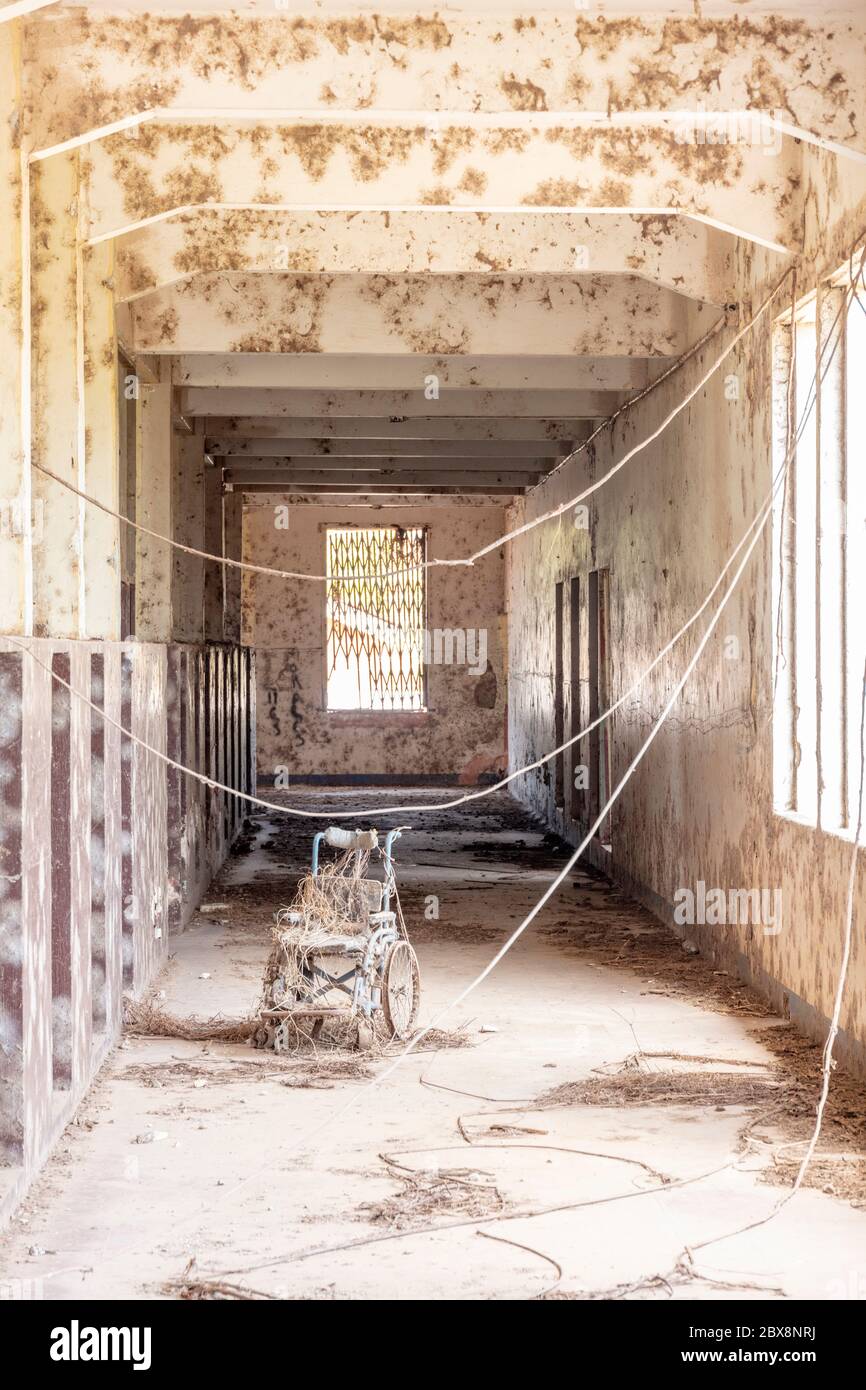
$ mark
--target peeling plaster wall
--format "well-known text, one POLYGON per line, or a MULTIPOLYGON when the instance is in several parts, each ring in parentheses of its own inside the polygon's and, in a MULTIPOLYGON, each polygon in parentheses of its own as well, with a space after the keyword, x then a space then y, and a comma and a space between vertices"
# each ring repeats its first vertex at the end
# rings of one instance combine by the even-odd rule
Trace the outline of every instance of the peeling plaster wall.
POLYGON ((169 768, 51 678, 51 669, 133 734, 169 756, 207 774, 216 766, 220 777, 243 794, 251 788, 249 716, 254 675, 251 653, 236 647, 36 641, 27 644, 48 671, 17 649, 5 649, 0 637, 0 789, 0 1053, 0 1220, 10 1212, 43 1162, 120 1030, 122 993, 143 993, 166 958, 170 935, 188 920, 244 817, 246 801, 209 789, 169 768))
MULTIPOLYGON (((674 892, 702 880, 708 886, 782 889, 783 930, 766 936, 760 926, 687 927, 687 934, 718 964, 752 982, 805 1030, 823 1039, 839 971, 852 847, 849 841, 774 814, 772 786, 772 689, 774 656, 771 533, 768 527, 688 684, 613 812, 611 855, 595 844, 588 853, 672 925, 674 892), (725 659, 724 640, 732 634, 739 640, 740 660, 725 659)), ((584 596, 590 570, 610 567, 611 702, 627 690, 704 598, 768 493, 771 475, 771 315, 767 318, 663 435, 590 498, 590 530, 574 529, 570 513, 519 538, 509 549, 508 603, 510 650, 509 706, 511 766, 521 766, 554 747, 554 585, 578 576, 584 596), (740 400, 726 399, 725 376, 734 372, 740 384, 740 400)), ((574 496, 653 429, 694 384, 711 359, 706 353, 655 391, 600 441, 594 462, 581 456, 513 510, 515 524, 574 496)), ((621 777, 694 650, 704 624, 697 624, 612 720, 613 786, 621 777)), ((855 1069, 866 1072, 866 959, 862 852, 855 935, 837 1052, 855 1069)), ((866 222, 866 199, 828 225, 806 227, 821 256, 800 272, 799 295, 808 293, 820 275, 834 271, 866 222)), ((568 808, 556 808, 552 764, 513 783, 514 792, 575 844, 581 836, 568 808)), ((769 285, 762 253, 740 256, 744 318, 759 304, 769 285)), ((578 729, 589 723, 586 596, 581 599, 582 654, 578 729)), ((813 202, 818 219, 828 199, 816 169, 813 202)), ((566 754, 565 785, 571 784, 573 764, 589 762, 585 741, 577 758, 566 754)), ((570 731, 571 707, 566 698, 565 730, 570 731)))
MULTIPOLYGON (((23 465, 20 413, 21 372, 21 311, 22 289, 21 240, 12 221, 4 215, 0 221, 0 349, 4 365, 0 380, 0 496, 4 513, 0 525, 0 572, 4 577, 0 599, 0 629, 14 632, 22 630, 26 611, 25 578, 27 559, 21 503, 13 525, 7 518, 11 500, 19 496, 26 476, 23 465)), ((21 198, 21 162, 17 144, 21 73, 21 43, 13 26, 5 25, 0 28, 0 181, 4 190, 4 202, 17 209, 21 198)))
MULTIPOLYGON (((454 777, 469 782, 505 766, 505 698, 504 561, 496 551, 481 570, 445 567, 428 570, 428 628, 487 628, 489 672, 473 677, 464 666, 438 664, 428 667, 429 711, 396 713, 325 711, 325 630, 324 585, 245 573, 243 641, 255 649, 258 686, 258 771, 260 781, 272 785, 277 767, 296 777, 454 777)), ((301 502, 290 507, 288 530, 275 528, 275 507, 265 498, 245 509, 244 558, 249 562, 287 569, 325 573, 325 526, 425 525, 428 529, 428 557, 460 557, 503 534, 503 507, 486 502, 458 501, 428 506, 348 507, 301 502)))

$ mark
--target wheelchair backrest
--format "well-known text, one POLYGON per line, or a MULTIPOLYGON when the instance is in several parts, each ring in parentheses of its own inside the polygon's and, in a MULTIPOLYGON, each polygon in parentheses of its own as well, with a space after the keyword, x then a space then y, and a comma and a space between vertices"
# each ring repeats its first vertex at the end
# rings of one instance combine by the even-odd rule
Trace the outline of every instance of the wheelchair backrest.
POLYGON ((317 881, 319 888, 327 893, 337 911, 348 920, 356 923, 360 926, 366 925, 369 914, 382 910, 384 884, 378 880, 356 878, 338 875, 333 877, 321 876, 317 881))

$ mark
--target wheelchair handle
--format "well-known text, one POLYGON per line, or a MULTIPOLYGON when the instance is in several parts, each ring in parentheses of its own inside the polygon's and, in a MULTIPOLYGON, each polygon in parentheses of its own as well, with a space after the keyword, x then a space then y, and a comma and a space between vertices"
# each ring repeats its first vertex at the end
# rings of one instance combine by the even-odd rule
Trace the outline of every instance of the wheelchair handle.
POLYGON ((396 828, 388 832, 385 842, 384 851, 385 875, 385 886, 383 898, 383 911, 389 911, 391 896, 390 886, 394 876, 393 866, 392 847, 395 840, 401 837, 403 828, 396 828))
MULTIPOLYGON (((317 878, 320 847, 323 841, 333 847, 347 849, 356 849, 359 853, 377 846, 379 833, 375 830, 363 831, 359 830, 353 831, 337 827, 330 827, 326 831, 315 833, 312 849, 312 878, 317 878)), ((389 911, 391 894, 390 885, 394 875, 392 846, 402 836, 402 830, 410 827, 398 827, 388 832, 385 839, 383 854, 385 869, 385 882, 383 900, 383 911, 389 911)))
MULTIPOLYGON (((378 833, 376 829, 363 830, 359 829, 353 830, 332 826, 314 836, 312 851, 312 877, 317 877, 320 848, 323 841, 332 848, 354 851, 359 854, 374 850, 378 844, 378 833)), ((392 831, 386 845, 386 852, 393 835, 392 831)))

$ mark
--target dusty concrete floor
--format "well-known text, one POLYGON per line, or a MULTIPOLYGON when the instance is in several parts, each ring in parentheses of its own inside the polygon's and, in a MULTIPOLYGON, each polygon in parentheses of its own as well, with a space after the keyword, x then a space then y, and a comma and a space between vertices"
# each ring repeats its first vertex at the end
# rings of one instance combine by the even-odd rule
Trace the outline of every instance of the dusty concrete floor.
MULTIPOLYGON (((471 1046, 419 1050, 377 1089, 330 1074, 359 1060, 325 1044, 288 1061, 239 1045, 130 1037, 117 1049, 0 1248, 4 1276, 47 1298, 165 1297, 209 1280, 291 1299, 504 1299, 617 1292, 624 1297, 863 1298, 866 1294, 866 1218, 855 1152, 863 1147, 863 1092, 843 1079, 822 1149, 836 1153, 815 1172, 821 1190, 804 1190, 767 1225, 694 1252, 696 1276, 672 1273, 683 1250, 768 1215, 797 1152, 777 1145, 805 1136, 818 1088, 818 1056, 736 982, 713 972, 601 879, 580 874, 564 889, 486 983, 440 1026, 468 1034, 471 1046), (324 1128, 317 1128, 352 1098, 353 1109, 324 1128), (562 1086, 555 1105, 536 1100, 562 1086)), ((399 844, 401 895, 423 975, 423 1024, 472 978, 531 906, 565 851, 500 795, 455 813, 426 817, 399 844), (438 897, 438 920, 424 919, 431 894, 438 897)), ((288 901, 308 851, 312 825, 261 819, 213 887, 198 920, 178 939, 159 989, 174 1014, 243 1015, 257 998, 272 911, 288 901)), ((382 792, 292 790, 294 804, 384 804, 382 792)))

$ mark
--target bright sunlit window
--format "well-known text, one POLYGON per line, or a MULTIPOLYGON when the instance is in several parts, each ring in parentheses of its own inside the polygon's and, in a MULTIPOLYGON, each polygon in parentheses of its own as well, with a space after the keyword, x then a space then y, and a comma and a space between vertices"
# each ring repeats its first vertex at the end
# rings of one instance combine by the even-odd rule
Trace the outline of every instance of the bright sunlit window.
POLYGON ((419 711, 425 707, 424 637, 425 623, 425 533, 423 528, 376 527, 372 528, 342 527, 327 530, 327 708, 331 710, 419 711))

